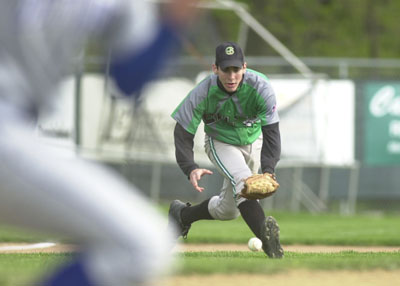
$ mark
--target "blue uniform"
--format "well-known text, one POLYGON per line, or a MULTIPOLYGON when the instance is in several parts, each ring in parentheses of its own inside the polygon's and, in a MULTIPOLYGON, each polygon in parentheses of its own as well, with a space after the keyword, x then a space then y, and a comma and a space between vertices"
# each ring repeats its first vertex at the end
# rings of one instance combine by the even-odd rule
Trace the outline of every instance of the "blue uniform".
POLYGON ((167 53, 160 53, 153 57, 144 57, 150 52, 166 46, 174 40, 171 28, 160 21, 155 7, 146 1, 98 0, 0 0, 0 212, 0 222, 67 236, 83 246, 84 254, 70 266, 64 268, 50 279, 46 285, 116 285, 130 285, 147 281, 161 271, 170 262, 171 234, 166 230, 164 218, 139 194, 136 188, 102 167, 77 158, 66 158, 42 145, 33 135, 31 118, 41 109, 51 106, 52 98, 56 96, 54 90, 63 78, 72 73, 78 57, 88 40, 101 40, 100 44, 112 52, 112 74, 118 86, 126 93, 133 93, 152 77, 167 53), (134 74, 142 70, 140 79, 134 74), (147 67, 147 71, 143 73, 142 67, 147 67))

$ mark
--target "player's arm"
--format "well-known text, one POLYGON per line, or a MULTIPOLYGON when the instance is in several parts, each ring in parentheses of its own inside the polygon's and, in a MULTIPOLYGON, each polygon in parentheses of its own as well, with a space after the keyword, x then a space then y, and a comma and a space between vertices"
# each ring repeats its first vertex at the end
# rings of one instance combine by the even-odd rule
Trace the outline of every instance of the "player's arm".
POLYGON ((194 144, 194 135, 185 130, 179 123, 176 123, 174 131, 175 154, 177 163, 185 175, 189 178, 191 172, 196 169, 200 167, 195 163, 194 158, 194 154, 193 150, 194 144))
POLYGON ((146 1, 132 1, 126 4, 125 11, 117 17, 116 24, 124 33, 117 39, 110 63, 110 75, 114 80, 120 91, 127 95, 132 95, 136 96, 137 92, 141 90, 145 83, 155 78, 160 72, 169 58, 175 56, 180 47, 179 35, 185 27, 185 24, 190 21, 195 13, 195 4, 198 0, 172 0, 163 5, 164 9, 158 18, 157 13, 154 3, 149 3, 146 1))
POLYGON ((277 122, 272 124, 263 126, 262 128, 263 138, 263 142, 261 154, 261 168, 263 173, 267 173, 274 174, 275 172, 275 168, 277 164, 280 159, 281 149, 281 140, 280 135, 279 122, 277 122))
POLYGON ((205 169, 200 168, 194 161, 194 154, 193 150, 194 144, 194 135, 185 130, 178 122, 177 122, 174 130, 174 134, 175 150, 176 160, 179 166, 183 172, 188 178, 193 186, 197 191, 201 192, 205 189, 198 185, 198 181, 200 180, 202 176, 208 174, 212 174, 212 171, 205 169))
POLYGON ((114 79, 116 84, 122 92, 128 95, 132 95, 136 92, 141 90, 145 83, 155 78, 162 68, 171 53, 178 45, 176 33, 168 23, 163 23, 160 27, 153 41, 139 51, 135 50, 131 53, 127 53, 122 56, 113 58, 110 67, 110 74, 114 79))
POLYGON ((268 82, 263 91, 262 97, 264 100, 260 105, 260 117, 262 118, 263 126, 262 125, 263 143, 261 153, 261 168, 263 173, 267 173, 274 174, 276 165, 280 159, 281 151, 281 142, 279 124, 279 117, 277 109, 276 97, 274 91, 268 82))

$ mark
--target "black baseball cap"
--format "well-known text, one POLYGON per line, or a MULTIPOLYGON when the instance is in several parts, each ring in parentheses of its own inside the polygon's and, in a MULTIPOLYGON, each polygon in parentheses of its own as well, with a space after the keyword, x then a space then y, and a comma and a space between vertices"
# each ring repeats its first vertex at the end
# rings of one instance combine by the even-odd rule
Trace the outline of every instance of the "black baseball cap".
POLYGON ((222 69, 224 69, 231 66, 233 67, 237 67, 241 68, 243 66, 244 62, 244 57, 243 52, 239 45, 233 42, 224 42, 217 46, 216 51, 216 57, 215 64, 221 68, 222 69))

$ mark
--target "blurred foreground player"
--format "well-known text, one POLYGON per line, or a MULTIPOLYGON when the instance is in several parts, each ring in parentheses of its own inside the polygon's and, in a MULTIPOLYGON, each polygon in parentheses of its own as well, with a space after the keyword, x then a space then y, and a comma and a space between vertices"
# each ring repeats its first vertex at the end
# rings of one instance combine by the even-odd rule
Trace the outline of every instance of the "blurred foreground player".
POLYGON ((41 145, 34 136, 32 127, 40 110, 51 106, 55 88, 65 76, 70 75, 74 69, 73 62, 89 40, 96 40, 108 51, 112 51, 110 73, 118 87, 126 94, 135 94, 161 67, 176 39, 176 29, 189 19, 193 11, 186 0, 171 1, 162 18, 158 13, 158 7, 143 0, 78 0, 0 0, 0 222, 65 236, 74 239, 83 249, 82 254, 71 263, 49 277, 42 285, 141 285, 150 281, 165 270, 166 265, 170 262, 171 234, 165 230, 165 223, 162 217, 137 190, 115 174, 100 166, 75 158, 65 158, 41 145))

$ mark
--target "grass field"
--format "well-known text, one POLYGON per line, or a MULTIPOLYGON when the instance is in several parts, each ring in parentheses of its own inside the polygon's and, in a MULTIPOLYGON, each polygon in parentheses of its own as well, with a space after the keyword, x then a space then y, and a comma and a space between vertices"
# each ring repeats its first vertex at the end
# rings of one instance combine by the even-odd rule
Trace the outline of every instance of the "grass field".
MULTIPOLYGON (((275 216, 281 228, 281 242, 284 244, 306 244, 310 245, 314 244, 333 245, 375 245, 400 246, 400 216, 396 215, 366 215, 342 216, 335 214, 322 214, 314 215, 306 213, 295 213, 276 212, 267 214, 275 216)), ((253 236, 240 216, 238 219, 230 221, 199 221, 194 224, 190 231, 189 238, 185 243, 247 243, 248 239, 253 236)), ((47 237, 42 235, 18 230, 8 227, 0 227, 0 242, 34 242, 46 240, 47 237)))
MULTIPOLYGON (((361 253, 353 251, 346 251, 335 253, 308 253, 286 252, 284 259, 278 260, 267 259, 264 253, 260 252, 238 251, 224 251, 210 252, 201 251, 176 253, 178 265, 174 273, 177 276, 211 276, 221 274, 228 276, 234 274, 257 275, 269 275, 301 270, 312 271, 348 271, 362 273, 373 271, 383 271, 391 273, 400 280, 400 252, 369 252, 361 253)), ((302 213, 298 214, 288 213, 273 213, 281 226, 281 242, 285 245, 295 244, 387 246, 400 246, 400 217, 393 215, 369 216, 371 215, 341 216, 330 214, 313 215, 302 213)), ((53 254, 36 253, 32 254, 0 254, 0 285, 29 285, 27 281, 35 281, 44 273, 71 257, 70 253, 53 254)), ((185 243, 234 243, 245 244, 252 235, 240 217, 236 220, 227 222, 209 221, 202 221, 194 224, 185 243)), ((0 242, 35 242, 47 240, 43 235, 21 232, 10 228, 0 227, 0 242)))
POLYGON ((266 259, 264 253, 259 252, 255 253, 240 251, 221 251, 217 252, 190 252, 182 254, 181 258, 184 262, 180 271, 181 274, 195 274, 230 273, 234 272, 239 273, 274 273, 293 269, 334 270, 361 270, 382 269, 387 270, 400 269, 400 252, 386 253, 358 253, 351 251, 346 251, 338 253, 298 253, 290 252, 286 253, 285 258, 278 260, 266 259))
MULTIPOLYGON (((395 215, 385 215, 375 216, 368 215, 346 216, 342 216, 335 214, 322 214, 314 215, 306 213, 272 213, 279 223, 281 230, 281 242, 284 244, 309 244, 338 245, 387 245, 400 246, 400 217, 395 215)), ((249 229, 241 218, 231 221, 200 221, 195 223, 190 231, 188 243, 247 243, 248 239, 253 236, 249 229)))

